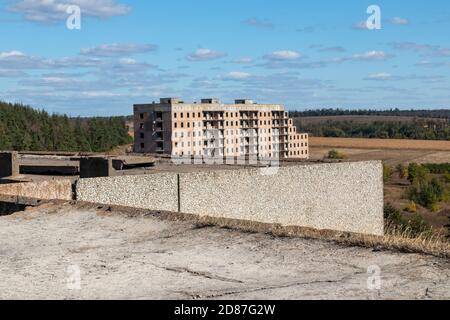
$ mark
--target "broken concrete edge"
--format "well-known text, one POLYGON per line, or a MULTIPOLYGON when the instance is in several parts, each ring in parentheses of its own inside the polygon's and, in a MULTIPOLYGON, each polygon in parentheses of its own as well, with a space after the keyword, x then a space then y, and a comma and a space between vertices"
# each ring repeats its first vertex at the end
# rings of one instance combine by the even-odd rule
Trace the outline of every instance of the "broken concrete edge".
POLYGON ((332 243, 345 247, 349 247, 353 246, 386 251, 411 254, 412 253, 422 254, 444 259, 450 259, 450 245, 440 251, 432 247, 422 246, 417 246, 412 242, 406 242, 399 245, 392 245, 386 235, 384 236, 370 235, 348 232, 344 232, 332 230, 320 230, 298 226, 283 226, 278 224, 226 218, 220 218, 202 215, 165 211, 142 209, 131 207, 72 200, 71 201, 61 200, 43 200, 23 197, 5 196, 0 195, 0 202, 4 201, 34 207, 51 204, 55 206, 70 206, 79 209, 92 210, 96 210, 99 216, 117 215, 132 218, 141 218, 152 217, 167 221, 178 221, 192 223, 192 229, 213 227, 234 230, 247 233, 266 234, 279 238, 296 238, 321 241, 332 243))
POLYGON ((18 152, 14 151, 0 151, 0 178, 9 178, 17 176, 20 174, 19 159, 18 152))

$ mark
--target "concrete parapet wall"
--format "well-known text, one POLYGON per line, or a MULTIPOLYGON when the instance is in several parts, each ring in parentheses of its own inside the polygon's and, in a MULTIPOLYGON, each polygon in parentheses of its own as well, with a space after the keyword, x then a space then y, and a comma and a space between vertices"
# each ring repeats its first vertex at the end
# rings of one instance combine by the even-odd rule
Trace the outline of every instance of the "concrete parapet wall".
POLYGON ((180 211, 186 213, 280 224, 286 226, 299 226, 359 233, 382 235, 384 227, 383 214, 383 195, 382 166, 381 162, 374 161, 370 162, 356 162, 329 164, 306 165, 280 168, 272 174, 266 169, 257 169, 180 174, 180 211))
POLYGON ((6 184, 0 185, 0 195, 13 196, 31 198, 46 200, 73 200, 72 181, 68 179, 57 179, 59 180, 44 181, 40 182, 26 183, 16 183, 6 184))
POLYGON ((377 161, 306 165, 269 169, 251 169, 212 171, 196 173, 168 173, 139 176, 127 176, 84 179, 79 180, 76 187, 77 200, 98 203, 125 206, 155 210, 180 212, 206 216, 280 224, 284 226, 297 226, 369 234, 382 235, 384 226, 383 215, 383 197, 382 164, 377 161))
POLYGON ((81 179, 76 183, 76 199, 82 201, 114 205, 126 206, 153 210, 170 211, 178 211, 178 176, 174 173, 162 173, 160 174, 155 174, 131 176, 123 176, 81 179))

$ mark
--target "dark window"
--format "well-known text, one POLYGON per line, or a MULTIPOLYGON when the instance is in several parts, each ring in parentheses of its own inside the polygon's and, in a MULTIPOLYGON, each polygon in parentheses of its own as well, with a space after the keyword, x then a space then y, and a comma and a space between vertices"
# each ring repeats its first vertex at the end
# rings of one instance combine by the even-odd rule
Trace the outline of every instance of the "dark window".
POLYGON ((140 113, 140 119, 144 119, 144 114, 142 113, 140 113))
POLYGON ((141 149, 144 149, 145 145, 146 144, 142 143, 140 145, 141 149))
POLYGON ((145 136, 144 133, 140 133, 140 138, 143 139, 144 139, 145 136))

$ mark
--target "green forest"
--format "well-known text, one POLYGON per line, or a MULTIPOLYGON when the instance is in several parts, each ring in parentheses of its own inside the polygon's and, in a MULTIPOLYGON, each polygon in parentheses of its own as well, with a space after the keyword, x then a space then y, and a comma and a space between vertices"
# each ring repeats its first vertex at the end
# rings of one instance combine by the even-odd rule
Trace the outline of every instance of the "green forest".
POLYGON ((403 139, 426 140, 450 140, 450 123, 427 121, 417 121, 409 123, 403 122, 391 122, 377 121, 364 123, 347 120, 338 121, 332 120, 319 123, 304 123, 300 121, 295 121, 299 132, 309 132, 312 136, 323 137, 373 138, 388 139, 403 139))
POLYGON ((401 110, 397 108, 393 109, 384 110, 362 109, 357 109, 353 110, 347 109, 336 109, 326 108, 324 109, 319 109, 300 111, 291 111, 290 114, 291 117, 306 117, 329 116, 395 116, 410 117, 429 118, 433 118, 450 119, 450 109, 422 110, 401 110))
POLYGON ((369 110, 352 110, 330 109, 323 109, 319 110, 311 110, 300 112, 296 111, 290 112, 290 116, 293 117, 299 132, 309 132, 312 136, 323 137, 373 138, 390 139, 440 140, 450 140, 450 110, 400 110, 396 109, 383 111, 369 110), (362 121, 349 118, 348 116, 368 116, 362 121), (319 121, 307 121, 312 117, 324 117, 319 121), (375 116, 384 116, 386 119, 375 118, 375 116), (373 120, 369 117, 374 116, 373 120))
POLYGON ((128 135, 128 129, 125 123, 125 117, 70 118, 66 115, 50 114, 42 110, 37 110, 25 105, 0 102, 0 150, 41 151, 71 151, 94 152, 103 152, 108 151, 119 145, 127 144, 132 142, 132 138, 128 135))

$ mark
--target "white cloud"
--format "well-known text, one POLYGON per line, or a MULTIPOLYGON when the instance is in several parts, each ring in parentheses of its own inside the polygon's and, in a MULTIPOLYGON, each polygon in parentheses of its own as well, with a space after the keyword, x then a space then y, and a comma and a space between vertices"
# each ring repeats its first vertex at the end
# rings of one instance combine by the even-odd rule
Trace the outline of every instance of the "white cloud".
POLYGON ((0 68, 9 69, 36 69, 45 67, 45 61, 40 58, 29 56, 19 51, 11 51, 7 52, 0 52, 0 68))
POLYGON ((221 52, 215 51, 209 49, 203 48, 201 48, 190 54, 186 57, 187 60, 192 61, 202 61, 213 60, 221 58, 225 56, 226 56, 226 54, 221 52))
POLYGON ((244 58, 239 58, 232 61, 232 63, 241 64, 249 64, 253 62, 253 59, 248 57, 242 57, 244 58))
POLYGON ((107 57, 124 56, 141 53, 144 53, 156 50, 158 46, 151 44, 120 44, 114 43, 112 44, 103 44, 96 47, 90 48, 85 48, 81 49, 81 54, 86 55, 100 57, 107 57))
POLYGON ((385 81, 394 79, 393 78, 393 75, 389 73, 374 73, 376 74, 371 74, 367 76, 364 80, 385 81))
POLYGON ((389 57, 385 52, 381 51, 371 51, 360 54, 355 54, 347 59, 347 60, 366 61, 381 60, 385 60, 389 57))
POLYGON ((415 74, 405 75, 393 75, 389 73, 375 73, 367 76, 364 80, 377 81, 410 81, 414 80, 419 81, 425 83, 434 83, 441 82, 444 78, 443 76, 437 75, 419 75, 415 74))
POLYGON ((117 97, 121 96, 121 94, 108 91, 85 91, 81 92, 81 94, 86 97, 117 97))
POLYGON ((18 51, 11 51, 9 52, 0 52, 0 59, 5 59, 12 58, 23 57, 25 56, 22 52, 18 51))
POLYGON ((245 72, 241 72, 233 71, 235 72, 230 72, 221 78, 228 80, 241 80, 249 78, 252 75, 250 74, 245 72))
POLYGON ((24 77, 28 75, 24 72, 19 70, 7 69, 0 69, 0 77, 6 78, 23 77, 24 77))
POLYGON ((407 25, 409 24, 409 20, 399 17, 395 17, 390 20, 390 21, 392 24, 399 25, 407 25))
POLYGON ((270 54, 266 55, 266 59, 280 61, 291 60, 295 60, 301 57, 301 55, 299 52, 286 50, 283 50, 279 51, 275 51, 270 54))
POLYGON ((362 21, 358 22, 354 24, 353 24, 352 28, 356 30, 369 30, 367 26, 367 22, 365 21, 362 21))
POLYGON ((114 0, 17 0, 6 8, 10 11, 21 15, 26 20, 39 23, 51 23, 67 19, 68 15, 66 12, 67 8, 72 5, 80 6, 82 15, 99 18, 106 18, 115 16, 128 14, 131 8, 123 4, 119 4, 114 0))

